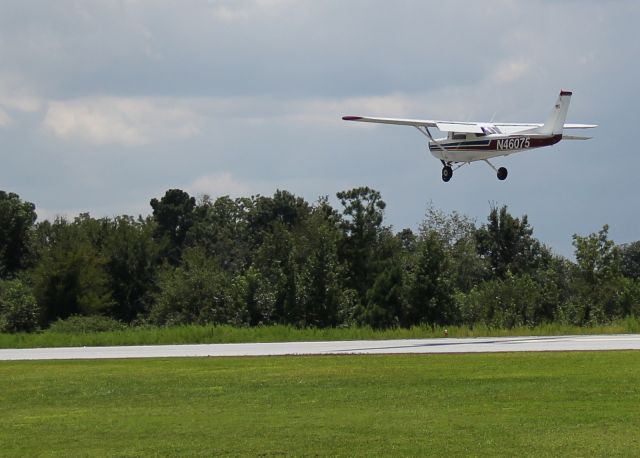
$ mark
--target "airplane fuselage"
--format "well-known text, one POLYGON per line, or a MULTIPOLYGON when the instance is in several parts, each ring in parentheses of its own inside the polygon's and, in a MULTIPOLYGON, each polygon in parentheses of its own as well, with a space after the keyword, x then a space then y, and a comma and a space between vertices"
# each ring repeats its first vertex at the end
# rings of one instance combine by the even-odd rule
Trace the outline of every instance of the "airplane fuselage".
POLYGON ((433 156, 446 162, 471 162, 501 156, 506 156, 518 152, 552 145, 558 143, 562 138, 562 134, 548 135, 506 135, 494 134, 483 136, 473 134, 466 135, 464 139, 451 137, 429 142, 429 150, 433 156))

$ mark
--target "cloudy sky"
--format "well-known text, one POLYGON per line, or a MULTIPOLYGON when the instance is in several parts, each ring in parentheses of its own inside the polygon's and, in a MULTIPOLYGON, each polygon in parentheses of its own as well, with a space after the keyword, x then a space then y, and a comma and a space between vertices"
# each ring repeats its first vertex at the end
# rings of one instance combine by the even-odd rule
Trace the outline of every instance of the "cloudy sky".
POLYGON ((618 243, 640 240, 640 214, 637 209, 640 150, 636 145, 639 110, 640 1, 482 1, 291 0, 179 1, 145 0, 59 1, 0 2, 0 187, 36 204, 40 219, 89 212, 94 216, 150 213, 149 200, 176 186, 193 194, 244 196, 286 189, 309 200, 363 184, 379 190, 387 203, 386 222, 397 230, 419 226, 429 201, 439 209, 460 211, 483 223, 492 205, 507 204, 514 215, 527 214, 537 237, 560 254, 572 256, 571 235, 592 233, 609 223, 611 237, 618 243), (509 179, 500 183, 487 165, 480 162, 460 169, 449 184, 440 180, 440 163, 428 154, 425 139, 412 127, 346 123, 339 119, 344 115, 536 122, 545 120, 561 88, 574 91, 567 122, 600 124, 589 142, 568 142, 494 161, 509 169, 509 179))

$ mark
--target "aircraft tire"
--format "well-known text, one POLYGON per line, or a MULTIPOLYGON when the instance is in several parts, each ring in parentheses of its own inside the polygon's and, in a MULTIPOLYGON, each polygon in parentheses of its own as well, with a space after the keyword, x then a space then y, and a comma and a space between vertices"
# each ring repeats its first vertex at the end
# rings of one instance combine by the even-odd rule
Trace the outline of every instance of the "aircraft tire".
POLYGON ((452 178, 453 172, 452 168, 449 166, 445 166, 442 170, 442 180, 445 182, 447 182, 452 178))
POLYGON ((506 168, 504 167, 500 167, 497 172, 497 178, 502 181, 503 180, 504 180, 507 178, 508 172, 506 168))

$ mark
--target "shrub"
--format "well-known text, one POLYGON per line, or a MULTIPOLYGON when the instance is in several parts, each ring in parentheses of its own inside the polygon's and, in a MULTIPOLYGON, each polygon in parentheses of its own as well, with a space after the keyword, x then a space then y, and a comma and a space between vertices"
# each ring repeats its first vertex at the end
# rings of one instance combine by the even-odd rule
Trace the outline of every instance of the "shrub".
POLYGON ((0 332, 31 332, 37 330, 39 326, 40 309, 30 288, 22 283, 19 279, 0 281, 0 332))
POLYGON ((169 268, 159 275, 158 290, 149 318, 151 323, 159 325, 192 324, 240 324, 241 313, 238 306, 237 289, 227 273, 220 268, 216 259, 212 258, 207 258, 201 250, 193 249, 188 249, 184 252, 182 264, 176 268, 169 268))
POLYGON ((482 323, 488 326, 510 329, 514 327, 535 325, 540 307, 540 287, 527 275, 519 275, 515 276, 508 274, 504 280, 493 280, 485 282, 475 287, 467 294, 459 293, 455 296, 462 321, 466 324, 471 326, 482 323))
POLYGON ((50 325, 48 332, 56 333, 85 334, 97 332, 103 332, 116 331, 126 329, 127 326, 123 323, 112 318, 104 316, 79 316, 75 315, 63 320, 58 320, 50 325))

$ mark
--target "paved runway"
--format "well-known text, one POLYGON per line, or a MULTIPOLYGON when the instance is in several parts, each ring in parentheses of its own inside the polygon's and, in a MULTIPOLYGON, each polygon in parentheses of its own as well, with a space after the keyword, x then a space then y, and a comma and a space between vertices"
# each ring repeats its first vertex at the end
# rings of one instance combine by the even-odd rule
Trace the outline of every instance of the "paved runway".
POLYGON ((34 349, 0 349, 0 360, 43 360, 147 358, 191 357, 252 356, 305 355, 348 354, 382 354, 516 352, 563 351, 639 350, 640 350, 640 335, 636 334, 622 335, 556 336, 530 337, 470 338, 452 338, 397 340, 264 343, 133 346, 101 347, 38 348, 34 349))

